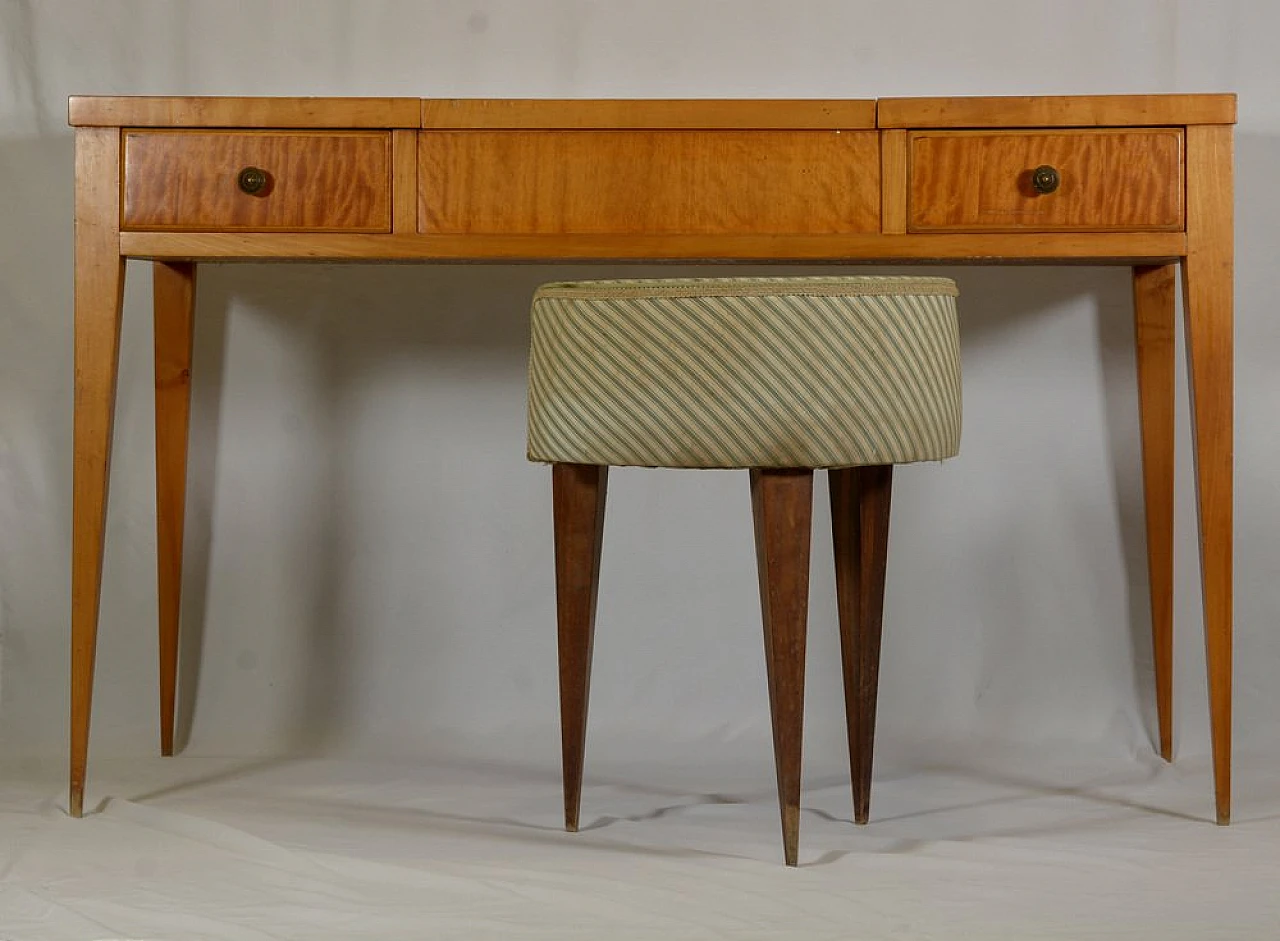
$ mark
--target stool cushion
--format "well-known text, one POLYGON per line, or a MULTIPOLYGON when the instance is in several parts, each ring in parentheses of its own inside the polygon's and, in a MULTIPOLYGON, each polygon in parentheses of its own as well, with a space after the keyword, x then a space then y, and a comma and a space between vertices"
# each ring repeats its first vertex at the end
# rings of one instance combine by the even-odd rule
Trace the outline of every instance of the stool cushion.
POLYGON ((668 279, 558 283, 541 286, 533 300, 528 419, 528 457, 534 461, 689 468, 832 467, 938 460, 956 455, 962 422, 955 282, 941 277, 848 277, 668 279))

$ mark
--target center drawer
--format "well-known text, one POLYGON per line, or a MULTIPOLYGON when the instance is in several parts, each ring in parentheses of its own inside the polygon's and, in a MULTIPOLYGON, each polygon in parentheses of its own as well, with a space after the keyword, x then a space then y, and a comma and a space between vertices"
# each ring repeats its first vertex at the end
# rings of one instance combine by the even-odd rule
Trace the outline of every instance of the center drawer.
POLYGON ((1183 229, 1183 130, 1177 127, 1112 130, 1068 129, 1057 131, 915 131, 908 135, 909 198, 908 229, 913 232, 1179 230, 1183 229))
POLYGON ((121 228, 128 230, 389 232, 391 220, 390 132, 384 131, 265 131, 125 130, 121 228))
POLYGON ((875 130, 443 130, 422 132, 419 139, 419 228, 426 234, 752 235, 865 233, 879 231, 879 140, 875 130))

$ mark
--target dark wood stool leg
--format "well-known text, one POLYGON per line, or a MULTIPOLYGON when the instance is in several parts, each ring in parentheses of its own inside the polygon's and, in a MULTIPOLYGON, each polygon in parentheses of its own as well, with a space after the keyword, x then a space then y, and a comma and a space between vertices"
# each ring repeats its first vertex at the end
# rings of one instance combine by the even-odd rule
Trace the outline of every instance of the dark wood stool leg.
POLYGON ((751 470, 751 487, 774 743, 785 860, 788 866, 797 865, 801 771, 805 651, 812 507, 812 470, 751 470))
POLYGON ((830 470, 829 481, 847 725, 855 823, 864 824, 868 821, 871 783, 883 606, 893 465, 881 465, 830 470))
POLYGON ((607 466, 560 463, 552 465, 554 525, 565 828, 573 833, 578 829, 591 666, 608 471, 607 466))

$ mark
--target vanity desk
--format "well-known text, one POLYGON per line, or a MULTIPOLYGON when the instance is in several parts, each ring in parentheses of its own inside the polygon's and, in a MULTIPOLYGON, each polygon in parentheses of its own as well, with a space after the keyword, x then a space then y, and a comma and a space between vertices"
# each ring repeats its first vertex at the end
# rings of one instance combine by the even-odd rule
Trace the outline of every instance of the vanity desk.
POLYGON ((1231 788, 1233 353, 1233 134, 1235 95, 1191 95, 833 100, 455 100, 388 98, 277 98, 73 97, 68 112, 75 130, 74 475, 72 586, 70 812, 82 814, 99 612, 108 480, 126 259, 150 259, 154 283, 161 748, 172 754, 194 304, 197 264, 229 260, 583 261, 1106 264, 1132 267, 1150 587, 1161 754, 1172 756, 1172 662, 1175 278, 1181 273, 1190 386, 1217 821, 1229 821, 1231 788))

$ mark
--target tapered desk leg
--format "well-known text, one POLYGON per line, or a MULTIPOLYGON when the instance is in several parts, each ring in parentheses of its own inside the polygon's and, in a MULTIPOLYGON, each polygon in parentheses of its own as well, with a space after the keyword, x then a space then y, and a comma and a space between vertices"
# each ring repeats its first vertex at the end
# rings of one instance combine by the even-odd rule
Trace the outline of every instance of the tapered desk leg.
POLYGON ((1136 338, 1137 372, 1140 409, 1149 584, 1160 754, 1167 761, 1172 760, 1173 578, 1174 422, 1174 329, 1176 265, 1138 266, 1133 269, 1136 338))
POLYGON ((1230 821, 1231 786, 1233 575, 1233 248, 1232 128, 1208 126, 1187 128, 1187 255, 1182 262, 1186 339, 1197 486, 1203 602, 1217 818, 1221 825, 1230 821))
POLYGON ((154 263, 153 268, 154 298, 157 524, 159 619, 159 657, 161 754, 167 756, 173 755, 184 522, 190 402, 190 382, 196 266, 192 263, 154 263))
POLYGON ((119 170, 120 130, 113 128, 78 128, 76 135, 75 289, 74 306, 74 416, 71 665, 69 813, 82 816, 98 622, 120 331, 124 265, 119 248, 119 170))

